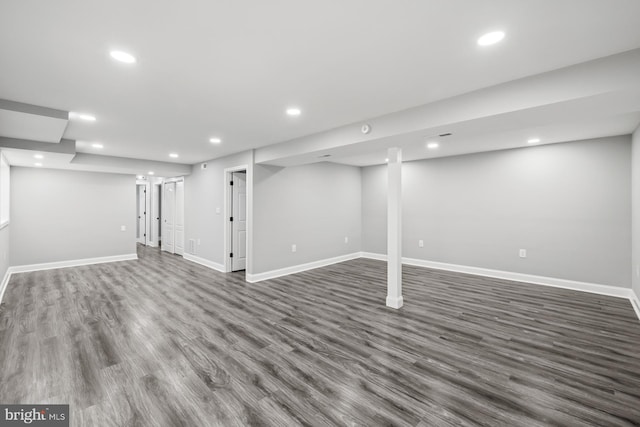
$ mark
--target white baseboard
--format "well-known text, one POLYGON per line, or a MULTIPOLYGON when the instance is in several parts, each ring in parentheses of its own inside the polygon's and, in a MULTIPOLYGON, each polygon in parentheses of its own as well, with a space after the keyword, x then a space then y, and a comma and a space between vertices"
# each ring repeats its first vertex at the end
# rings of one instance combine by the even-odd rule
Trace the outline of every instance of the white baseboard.
POLYGON ((134 260, 138 259, 137 254, 133 253, 134 254, 128 254, 112 256, 100 257, 63 261, 28 265, 13 266, 8 269, 12 273, 19 273, 36 271, 54 269, 72 267, 95 264, 114 262, 134 260))
POLYGON ((378 260, 383 261, 387 261, 387 255, 385 254, 380 254, 368 252, 361 252, 360 255, 363 258, 378 260))
MULTIPOLYGON (((475 267, 430 261, 402 257, 403 264, 429 268, 471 274, 482 276, 529 283, 546 286, 575 290, 609 296, 625 298, 630 298, 632 293, 631 289, 621 287, 591 283, 541 276, 519 273, 475 267)), ((387 256, 383 254, 379 254, 363 252, 361 257, 386 261, 387 256)))
POLYGON ((640 298, 637 293, 632 290, 631 289, 631 294, 630 299, 629 297, 632 306, 639 320, 640 320, 640 298))
POLYGON ((287 275, 297 273, 322 267, 359 258, 363 255, 359 252, 349 254, 335 257, 312 262, 270 271, 254 274, 246 273, 246 282, 254 283, 287 275))
POLYGON ((3 278, 2 282, 0 282, 0 305, 2 302, 3 296, 6 289, 11 276, 11 272, 8 268, 3 278))
POLYGON ((183 256, 184 259, 193 262, 210 268, 217 271, 225 273, 225 269, 224 265, 193 255, 192 254, 184 253, 183 256))
POLYGON ((126 254, 124 255, 110 256, 55 262, 36 264, 9 267, 0 285, 0 304, 1 302, 5 291, 12 274, 37 271, 71 267, 95 264, 134 260, 138 259, 137 254, 126 254))
POLYGON ((386 300, 386 306, 396 309, 400 309, 403 305, 403 298, 402 296, 395 298, 387 295, 386 300))

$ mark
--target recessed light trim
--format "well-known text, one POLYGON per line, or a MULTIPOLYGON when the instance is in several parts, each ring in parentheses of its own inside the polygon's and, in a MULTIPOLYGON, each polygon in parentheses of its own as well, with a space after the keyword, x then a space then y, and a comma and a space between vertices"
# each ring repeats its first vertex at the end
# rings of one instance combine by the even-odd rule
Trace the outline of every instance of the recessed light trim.
POLYGON ((478 38, 477 43, 480 46, 487 46, 495 44, 503 40, 506 34, 502 31, 494 31, 485 34, 478 38))
POLYGON ((427 144, 427 148, 433 150, 433 149, 437 149, 439 147, 439 143, 435 142, 430 142, 427 144))
POLYGON ((541 141, 540 138, 532 138, 528 139, 527 143, 530 144, 535 144, 540 142, 541 141))
POLYGON ((216 144, 220 144, 222 142, 221 138, 215 137, 213 137, 209 139, 210 143, 216 144))
POLYGON ((38 162, 33 165, 37 167, 42 167, 43 165, 42 163, 38 162))
POLYGON ((389 161, 389 159, 387 158, 385 158, 385 162, 388 163, 389 161))
POLYGON ((149 170, 148 175, 154 175, 155 174, 154 171, 150 171, 149 170))
POLYGON ((94 143, 91 145, 93 148, 100 149, 104 148, 103 144, 99 143, 94 143))
POLYGON ((34 157, 36 159, 42 159, 45 157, 41 154, 35 154, 34 157))
POLYGON ((131 64, 136 63, 136 58, 132 55, 126 52, 122 51, 115 50, 110 52, 110 56, 115 60, 124 63, 131 64))
POLYGON ((168 155, 172 158, 177 158, 180 156, 176 153, 171 153, 168 155))
POLYGON ((287 115, 295 117, 296 116, 300 116, 301 114, 301 109, 297 107, 289 107, 288 109, 287 107, 286 113, 287 115))

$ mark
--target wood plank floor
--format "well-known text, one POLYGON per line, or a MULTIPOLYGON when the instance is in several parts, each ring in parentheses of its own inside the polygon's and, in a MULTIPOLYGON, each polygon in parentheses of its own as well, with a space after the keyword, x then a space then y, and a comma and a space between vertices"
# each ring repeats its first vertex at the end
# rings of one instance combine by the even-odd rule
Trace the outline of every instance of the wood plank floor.
POLYGON ((139 260, 12 275, 0 311, 0 403, 70 403, 72 426, 359 425, 440 426, 615 426, 640 425, 640 323, 627 300, 551 288, 405 266, 404 283, 405 308, 397 311, 385 307, 385 263, 360 259, 258 284, 245 284, 243 274, 221 274, 171 255, 140 247, 139 260))

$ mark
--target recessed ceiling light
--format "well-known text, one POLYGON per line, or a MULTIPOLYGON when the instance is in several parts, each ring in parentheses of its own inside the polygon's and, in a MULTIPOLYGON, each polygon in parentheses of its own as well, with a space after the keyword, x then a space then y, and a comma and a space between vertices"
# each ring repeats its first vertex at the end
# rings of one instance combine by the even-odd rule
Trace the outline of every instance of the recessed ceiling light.
POLYGON ((34 157, 36 159, 42 159, 45 157, 41 154, 35 154, 34 157))
POLYGON ((540 139, 538 138, 532 138, 528 140, 527 143, 532 144, 539 143, 540 141, 540 139))
POLYGON ((385 162, 387 162, 388 164, 389 160, 388 158, 387 158, 385 158, 385 162))
POLYGON ((298 116, 301 114, 301 110, 299 108, 295 107, 291 107, 286 110, 286 114, 290 116, 298 116))
POLYGON ((41 163, 35 163, 34 165, 37 167, 41 167, 44 165, 41 163))
POLYGON ((78 119, 86 121, 96 121, 96 117, 90 114, 84 113, 78 113, 73 112, 69 113, 69 119, 78 119))
POLYGON ((120 62, 131 64, 136 62, 136 58, 132 55, 126 52, 120 51, 110 51, 110 56, 114 59, 120 62))
POLYGON ((427 144, 427 148, 430 149, 437 149, 439 147, 439 143, 435 142, 431 142, 427 144))
POLYGON ((504 39, 505 33, 501 31, 495 31, 487 33, 482 36, 477 40, 477 44, 481 46, 485 46, 492 45, 499 42, 504 39))
POLYGON ((149 171, 148 174, 149 175, 154 175, 154 172, 153 171, 149 171))
POLYGON ((100 143, 94 143, 93 142, 92 147, 98 149, 102 149, 103 147, 104 146, 100 143))
POLYGON ((168 155, 172 158, 177 158, 180 156, 176 153, 171 153, 168 155))
POLYGON ((221 143, 221 139, 217 137, 211 137, 209 141, 214 144, 218 144, 221 143))

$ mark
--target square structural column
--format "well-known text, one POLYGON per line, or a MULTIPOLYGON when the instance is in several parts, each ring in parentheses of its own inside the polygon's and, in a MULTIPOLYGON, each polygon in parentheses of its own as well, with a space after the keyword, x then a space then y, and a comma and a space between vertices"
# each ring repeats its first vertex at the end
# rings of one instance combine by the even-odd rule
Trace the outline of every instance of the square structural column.
POLYGON ((387 218, 387 253, 388 257, 387 276, 387 292, 386 305, 393 308, 397 309, 401 308, 403 304, 402 287, 402 256, 401 252, 402 242, 402 229, 401 225, 402 213, 401 169, 402 163, 401 148, 388 148, 388 195, 387 218))

